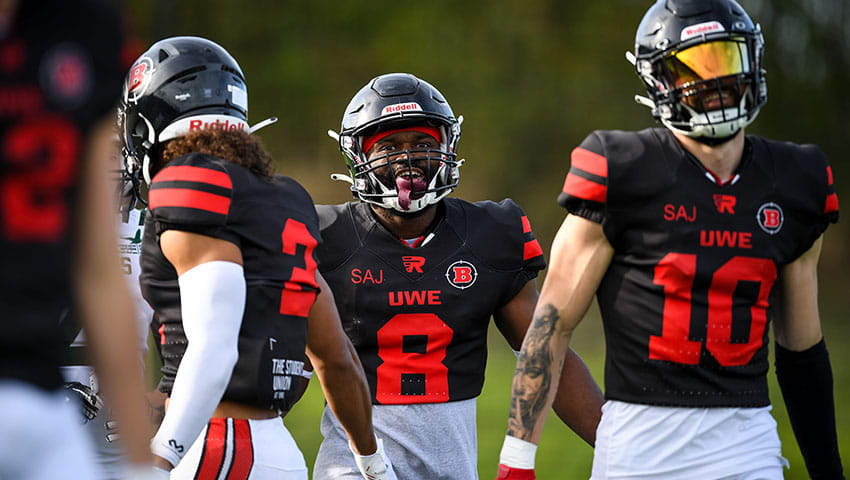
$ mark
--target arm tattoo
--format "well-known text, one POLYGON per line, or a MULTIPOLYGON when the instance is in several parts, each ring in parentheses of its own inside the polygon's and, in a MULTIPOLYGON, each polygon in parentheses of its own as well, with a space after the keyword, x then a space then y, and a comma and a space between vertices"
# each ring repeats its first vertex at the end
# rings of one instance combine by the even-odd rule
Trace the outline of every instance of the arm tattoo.
POLYGON ((530 439, 536 421, 543 412, 548 395, 552 388, 553 372, 552 364, 555 360, 552 355, 552 344, 559 316, 557 309, 550 304, 545 304, 537 312, 528 331, 525 341, 527 345, 525 352, 521 354, 516 367, 508 429, 508 434, 526 440, 530 439))

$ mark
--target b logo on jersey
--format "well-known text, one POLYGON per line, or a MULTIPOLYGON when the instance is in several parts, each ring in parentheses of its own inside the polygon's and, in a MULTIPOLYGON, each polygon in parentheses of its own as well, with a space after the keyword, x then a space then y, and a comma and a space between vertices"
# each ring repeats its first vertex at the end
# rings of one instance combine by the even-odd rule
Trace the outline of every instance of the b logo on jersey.
POLYGON ((403 256, 402 261, 406 272, 411 273, 415 272, 418 273, 423 273, 422 267, 424 266, 426 260, 425 257, 417 256, 403 256))
POLYGON ((445 275, 450 284, 455 287, 461 289, 465 289, 473 285, 478 276, 477 271, 473 264, 462 260, 456 262, 449 266, 445 275))
POLYGON ((137 64, 133 66, 128 75, 127 84, 127 100, 131 102, 136 102, 139 97, 144 94, 149 82, 150 77, 154 70, 152 61, 148 58, 144 56, 137 64))
POLYGON ((757 215, 757 221, 762 230, 771 235, 778 233, 784 222, 784 215, 781 208, 777 203, 769 202, 762 205, 759 209, 757 215))

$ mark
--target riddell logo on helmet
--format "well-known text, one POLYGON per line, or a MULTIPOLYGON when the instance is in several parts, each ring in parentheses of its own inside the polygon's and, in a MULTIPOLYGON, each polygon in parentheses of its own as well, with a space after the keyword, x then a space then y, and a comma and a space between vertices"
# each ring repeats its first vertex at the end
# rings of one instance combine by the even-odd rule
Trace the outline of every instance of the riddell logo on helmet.
POLYGON ((383 115, 408 111, 422 111, 422 107, 418 103, 414 102, 408 102, 410 103, 397 104, 384 107, 382 114, 383 115))
POLYGON ((681 31, 681 41, 683 41, 701 35, 725 31, 723 25, 716 21, 710 21, 686 27, 681 31))
POLYGON ((169 125, 159 134, 158 141, 163 141, 172 139, 190 132, 212 129, 216 129, 229 131, 234 130, 245 130, 249 127, 245 121, 232 116, 215 114, 207 114, 193 116, 180 119, 169 125))
POLYGON ((188 131, 192 132, 200 130, 214 129, 227 130, 245 130, 245 124, 241 122, 231 122, 228 118, 221 122, 221 119, 216 119, 213 121, 206 122, 200 119, 194 119, 189 121, 188 131))

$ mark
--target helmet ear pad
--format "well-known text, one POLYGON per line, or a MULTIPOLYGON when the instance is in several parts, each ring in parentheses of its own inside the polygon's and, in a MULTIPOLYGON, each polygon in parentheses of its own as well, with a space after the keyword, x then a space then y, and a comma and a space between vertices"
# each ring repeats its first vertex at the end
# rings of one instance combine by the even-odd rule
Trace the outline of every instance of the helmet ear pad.
POLYGON ((652 106, 654 117, 669 129, 691 137, 720 139, 729 138, 754 120, 767 99, 767 92, 763 62, 764 43, 760 28, 734 0, 709 0, 697 2, 690 0, 658 0, 645 14, 638 28, 635 41, 634 66, 638 75, 645 83, 650 102, 640 102, 652 106), (726 69, 709 67, 715 67, 724 62, 726 69))
MULTIPOLYGON (((460 124, 462 120, 455 117, 448 103, 440 92, 430 84, 408 73, 395 73, 375 77, 356 93, 345 110, 338 141, 350 172, 351 188, 353 195, 362 201, 406 213, 418 211, 436 203, 453 191, 459 180, 459 167, 462 162, 456 160, 456 150, 460 135, 460 124), (425 191, 404 192, 404 186, 380 177, 374 173, 376 168, 387 163, 387 157, 369 158, 363 148, 365 139, 377 133, 414 127, 432 127, 440 131, 440 145, 438 149, 431 149, 426 153, 430 158, 439 160, 439 165, 427 180, 425 191)), ((411 152, 407 152, 407 160, 411 158, 411 152)))

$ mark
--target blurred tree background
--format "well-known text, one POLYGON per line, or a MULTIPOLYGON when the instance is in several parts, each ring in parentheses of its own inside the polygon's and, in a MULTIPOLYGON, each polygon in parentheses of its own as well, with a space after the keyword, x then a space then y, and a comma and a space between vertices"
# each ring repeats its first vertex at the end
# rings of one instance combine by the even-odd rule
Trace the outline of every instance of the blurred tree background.
MULTIPOLYGON (((636 27, 650 0, 613 0, 582 2, 551 0, 457 1, 447 0, 297 1, 151 0, 147 2, 124 0, 132 27, 145 46, 161 38, 177 35, 203 35, 223 45, 237 58, 248 80, 252 124, 274 115, 281 120, 260 133, 278 162, 278 170, 301 180, 319 204, 349 201, 348 185, 330 181, 329 173, 346 171, 342 158, 326 131, 339 128, 343 109, 353 94, 372 77, 382 73, 408 71, 434 84, 448 99, 456 115, 465 116, 459 155, 467 159, 456 195, 471 200, 513 198, 524 207, 546 252, 565 212, 554 203, 569 165, 569 152, 593 129, 638 129, 654 124, 648 110, 632 100, 643 88, 623 54, 632 47, 636 27)), ((820 145, 831 160, 839 196, 850 203, 850 128, 847 121, 850 103, 850 3, 845 0, 740 0, 752 17, 762 25, 766 42, 769 102, 748 131, 768 137, 820 145)), ((848 252, 848 224, 845 220, 827 231, 821 265, 821 307, 835 372, 839 432, 844 462, 850 466, 850 351, 848 252)), ((505 424, 513 357, 496 339, 484 395, 479 403, 481 477, 492 479, 505 424)), ((551 419, 538 458, 540 478, 580 478, 588 476, 591 450, 551 419), (564 465, 579 464, 573 475, 564 465)), ((603 350, 599 322, 594 318, 584 321, 575 344, 601 383, 603 350)), ((316 446, 300 434, 302 418, 304 435, 316 435, 320 401, 304 400, 296 409, 308 412, 288 421, 310 462, 316 446)), ((775 384, 772 393, 787 456, 793 462, 787 478, 806 478, 775 384)))

